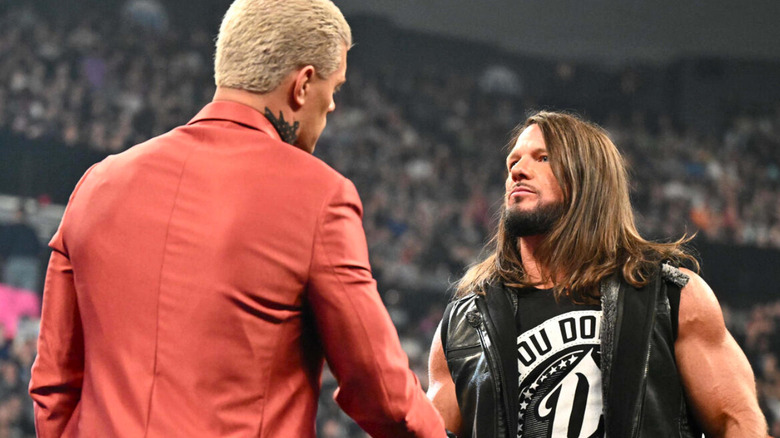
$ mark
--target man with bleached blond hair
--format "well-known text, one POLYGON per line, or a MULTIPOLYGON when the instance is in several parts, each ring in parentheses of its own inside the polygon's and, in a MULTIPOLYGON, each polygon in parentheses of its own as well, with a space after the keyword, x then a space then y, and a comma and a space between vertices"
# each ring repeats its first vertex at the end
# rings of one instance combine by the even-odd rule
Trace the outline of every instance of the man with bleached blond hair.
POLYGON ((334 106, 333 94, 345 82, 346 54, 352 44, 350 28, 337 7, 328 0, 235 0, 224 17, 217 42, 215 67, 217 90, 213 101, 187 124, 90 167, 74 190, 62 222, 50 245, 53 250, 47 274, 38 354, 29 390, 35 402, 37 433, 42 437, 314 437, 321 374, 325 357, 339 384, 335 401, 374 437, 445 437, 443 420, 426 398, 408 362, 372 277, 361 219, 363 209, 353 184, 311 154, 334 106))

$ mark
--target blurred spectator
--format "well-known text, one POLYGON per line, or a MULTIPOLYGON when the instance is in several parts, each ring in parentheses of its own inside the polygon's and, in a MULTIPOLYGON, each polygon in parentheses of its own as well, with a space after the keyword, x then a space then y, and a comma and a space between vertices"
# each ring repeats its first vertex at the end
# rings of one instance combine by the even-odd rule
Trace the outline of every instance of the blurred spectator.
POLYGON ((39 292, 40 268, 40 254, 42 247, 35 230, 27 222, 27 216, 24 207, 20 206, 15 213, 14 222, 4 226, 0 230, 0 255, 4 260, 2 275, 2 283, 13 287, 35 292, 39 292))
POLYGON ((26 438, 35 436, 33 407, 27 394, 27 388, 30 377, 30 371, 34 357, 37 334, 37 320, 24 320, 11 343, 5 343, 5 337, 0 337, 0 391, 0 437, 26 438))
POLYGON ((0 338, 4 338, 8 340, 12 340, 16 337, 18 329, 23 318, 36 318, 40 317, 41 301, 38 295, 30 291, 22 289, 17 289, 0 284, 0 338))
POLYGON ((500 65, 493 65, 484 70, 478 80, 479 86, 482 91, 486 93, 494 93, 500 95, 520 96, 523 92, 523 84, 518 74, 506 66, 500 65))
POLYGON ((133 22, 141 28, 152 30, 156 32, 164 32, 168 27, 168 15, 162 4, 156 0, 127 0, 122 9, 122 17, 133 22))

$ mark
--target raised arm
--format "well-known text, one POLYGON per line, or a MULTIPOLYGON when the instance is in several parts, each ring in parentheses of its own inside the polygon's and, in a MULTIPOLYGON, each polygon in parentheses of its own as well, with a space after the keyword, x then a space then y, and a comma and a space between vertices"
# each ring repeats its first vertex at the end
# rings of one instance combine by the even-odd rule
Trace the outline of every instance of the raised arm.
POLYGON ((446 429, 456 435, 460 434, 461 422, 461 417, 456 395, 455 386, 451 376, 444 352, 441 337, 441 323, 434 334, 429 359, 429 385, 427 395, 444 419, 446 429))
POLYGON ((682 269, 691 278, 681 293, 678 337, 675 344, 675 352, 680 374, 688 399, 699 422, 708 437, 722 437, 747 438, 767 436, 767 424, 758 405, 754 377, 747 358, 726 328, 721 309, 713 292, 704 280, 692 271, 682 269))

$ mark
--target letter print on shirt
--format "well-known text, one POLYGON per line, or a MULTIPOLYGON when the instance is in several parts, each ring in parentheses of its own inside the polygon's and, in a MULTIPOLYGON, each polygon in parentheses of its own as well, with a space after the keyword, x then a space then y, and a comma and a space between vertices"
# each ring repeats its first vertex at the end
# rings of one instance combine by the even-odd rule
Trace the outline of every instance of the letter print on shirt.
POLYGON ((569 438, 603 438, 602 392, 600 362, 600 334, 601 310, 579 310, 565 313, 550 319, 518 336, 517 340, 519 376, 519 410, 518 437, 569 438))

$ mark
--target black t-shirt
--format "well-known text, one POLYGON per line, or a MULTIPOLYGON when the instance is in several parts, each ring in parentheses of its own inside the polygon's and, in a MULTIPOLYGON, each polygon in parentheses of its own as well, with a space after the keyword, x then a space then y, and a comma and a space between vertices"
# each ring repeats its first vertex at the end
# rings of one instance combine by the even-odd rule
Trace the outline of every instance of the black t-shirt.
POLYGON ((600 362, 600 339, 601 305, 579 305, 564 297, 557 302, 552 291, 527 288, 516 290, 519 305, 516 317, 518 332, 517 342, 519 381, 518 437, 574 437, 580 438, 604 437, 600 362))

